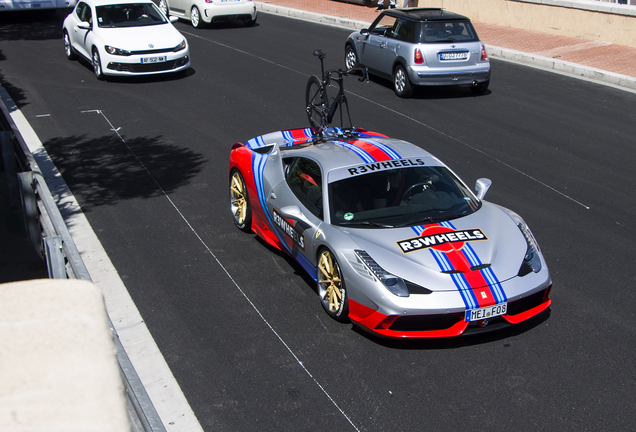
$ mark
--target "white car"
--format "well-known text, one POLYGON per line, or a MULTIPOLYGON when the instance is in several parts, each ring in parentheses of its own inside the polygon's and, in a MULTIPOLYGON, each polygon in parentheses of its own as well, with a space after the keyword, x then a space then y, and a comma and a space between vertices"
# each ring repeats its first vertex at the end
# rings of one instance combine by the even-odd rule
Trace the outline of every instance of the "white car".
POLYGON ((190 67, 190 59, 189 46, 184 36, 173 26, 171 21, 149 0, 134 1, 126 0, 79 0, 75 8, 63 21, 63 33, 65 52, 68 59, 73 60, 80 54, 92 63, 95 76, 102 81, 107 75, 118 76, 146 75, 184 71, 190 67))
POLYGON ((256 6, 253 0, 160 0, 159 5, 160 10, 167 16, 174 16, 191 21, 193 27, 200 28, 213 22, 238 20, 243 22, 247 26, 254 26, 257 18, 256 6))

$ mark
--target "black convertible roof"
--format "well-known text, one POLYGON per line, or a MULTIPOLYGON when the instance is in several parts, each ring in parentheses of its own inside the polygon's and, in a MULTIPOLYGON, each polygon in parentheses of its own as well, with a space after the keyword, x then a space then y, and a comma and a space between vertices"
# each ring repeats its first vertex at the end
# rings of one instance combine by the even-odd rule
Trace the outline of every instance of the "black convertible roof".
POLYGON ((465 16, 452 12, 447 11, 440 8, 409 8, 407 9, 395 9, 383 11, 383 14, 399 18, 403 18, 415 21, 437 21, 442 20, 446 21, 451 20, 469 20, 469 18, 465 16))

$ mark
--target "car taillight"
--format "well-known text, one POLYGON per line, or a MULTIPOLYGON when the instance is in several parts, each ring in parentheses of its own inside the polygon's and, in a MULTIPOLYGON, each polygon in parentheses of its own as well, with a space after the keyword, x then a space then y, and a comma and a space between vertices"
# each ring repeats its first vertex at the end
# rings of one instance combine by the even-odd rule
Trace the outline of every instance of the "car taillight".
POLYGON ((421 52, 419 48, 416 48, 414 54, 414 60, 415 64, 422 64, 424 63, 424 59, 421 52))
POLYGON ((489 59, 488 58, 485 46, 483 44, 481 47, 481 61, 485 61, 489 59))

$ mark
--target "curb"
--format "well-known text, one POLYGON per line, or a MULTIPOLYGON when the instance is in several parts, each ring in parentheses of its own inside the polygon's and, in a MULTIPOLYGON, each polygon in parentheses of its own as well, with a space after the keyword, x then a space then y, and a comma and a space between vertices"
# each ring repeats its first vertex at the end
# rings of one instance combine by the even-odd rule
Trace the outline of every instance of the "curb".
MULTIPOLYGON (((569 62, 556 60, 551 58, 500 47, 489 45, 485 45, 489 56, 517 63, 530 65, 544 69, 571 75, 571 76, 593 80, 636 91, 636 77, 628 76, 569 62)), ((285 16, 306 21, 354 30, 360 30, 369 26, 370 22, 349 19, 345 17, 334 17, 273 4, 260 2, 255 2, 257 10, 261 12, 285 16)))

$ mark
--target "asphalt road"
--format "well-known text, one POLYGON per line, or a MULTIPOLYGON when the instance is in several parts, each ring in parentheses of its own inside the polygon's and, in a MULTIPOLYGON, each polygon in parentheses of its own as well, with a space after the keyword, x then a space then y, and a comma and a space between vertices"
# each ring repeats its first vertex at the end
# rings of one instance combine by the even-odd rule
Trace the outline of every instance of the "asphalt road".
POLYGON ((256 28, 228 25, 197 30, 183 22, 176 25, 189 39, 194 66, 185 77, 96 81, 89 65, 64 58, 60 29, 62 14, 15 18, 0 17, 0 81, 20 106, 72 190, 127 287, 203 428, 207 431, 422 430, 633 430, 636 405, 634 306, 636 302, 634 272, 636 231, 630 221, 636 211, 634 166, 635 94, 522 66, 494 60, 490 91, 477 98, 468 89, 441 89, 419 92, 409 101, 395 97, 388 82, 373 79, 368 85, 351 79, 346 82, 355 125, 420 144, 446 162, 471 185, 481 176, 494 180, 486 199, 517 211, 527 220, 542 248, 554 280, 551 311, 530 322, 495 333, 452 340, 396 342, 377 339, 330 319, 321 309, 312 281, 291 261, 251 235, 235 230, 228 207, 227 165, 231 144, 271 131, 306 126, 303 95, 308 76, 319 72, 319 61, 311 55, 317 47, 327 51, 327 67, 342 67, 343 43, 348 31, 261 13, 256 28))

